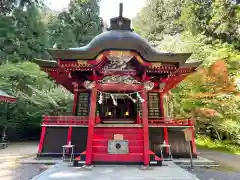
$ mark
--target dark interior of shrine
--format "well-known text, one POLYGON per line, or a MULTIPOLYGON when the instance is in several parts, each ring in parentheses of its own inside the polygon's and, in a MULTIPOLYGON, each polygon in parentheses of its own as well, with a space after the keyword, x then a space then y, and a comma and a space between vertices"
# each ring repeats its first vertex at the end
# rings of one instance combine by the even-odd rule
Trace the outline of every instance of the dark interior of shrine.
POLYGON ((103 123, 133 123, 136 121, 137 113, 137 104, 135 103, 125 95, 118 98, 116 98, 117 105, 114 105, 113 101, 111 97, 106 97, 105 95, 105 98, 102 104, 98 104, 99 114, 100 117, 103 123))

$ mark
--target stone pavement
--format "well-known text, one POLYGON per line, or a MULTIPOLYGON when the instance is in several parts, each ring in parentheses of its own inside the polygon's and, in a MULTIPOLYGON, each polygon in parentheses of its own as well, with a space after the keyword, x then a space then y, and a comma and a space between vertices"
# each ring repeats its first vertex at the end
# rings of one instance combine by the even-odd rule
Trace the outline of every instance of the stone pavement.
POLYGON ((20 160, 26 157, 33 156, 35 155, 37 151, 37 147, 38 147, 36 142, 23 142, 19 143, 12 143, 5 149, 1 149, 0 152, 0 180, 28 180, 35 176, 43 171, 48 168, 44 165, 20 164, 20 160))
POLYGON ((198 148, 198 150, 200 153, 200 155, 204 157, 215 161, 221 165, 225 165, 230 166, 239 171, 240 171, 240 155, 229 154, 227 153, 216 151, 209 149, 203 149, 198 148))
POLYGON ((93 169, 88 169, 72 167, 70 163, 60 163, 56 165, 37 176, 31 180, 69 180, 67 179, 76 180, 80 180, 78 179, 85 180, 199 180, 195 176, 171 162, 165 162, 165 166, 167 163, 167 166, 157 167, 152 167, 148 170, 140 170, 138 166, 111 166, 113 165, 97 166, 93 167, 93 169))

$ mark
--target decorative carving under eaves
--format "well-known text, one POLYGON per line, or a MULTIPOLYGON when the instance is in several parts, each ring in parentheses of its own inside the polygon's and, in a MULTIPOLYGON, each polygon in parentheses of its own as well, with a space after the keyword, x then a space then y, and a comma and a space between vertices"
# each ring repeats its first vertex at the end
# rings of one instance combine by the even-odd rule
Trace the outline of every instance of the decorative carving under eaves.
POLYGON ((78 60, 77 63, 78 61, 78 65, 83 66, 87 66, 88 65, 88 61, 86 60, 78 60))
POLYGON ((148 90, 152 90, 154 87, 154 83, 150 81, 145 81, 147 82, 143 82, 145 83, 143 84, 145 89, 148 90))
POLYGON ((86 80, 86 82, 85 80, 83 84, 86 89, 93 89, 91 88, 95 87, 96 84, 93 80, 93 82, 86 80))
POLYGON ((133 57, 133 55, 129 53, 125 53, 120 51, 119 52, 109 53, 109 55, 107 55, 107 57, 109 61, 109 62, 104 68, 104 70, 122 70, 129 69, 128 63, 133 57))
POLYGON ((139 84, 141 83, 132 77, 133 76, 126 75, 120 76, 122 75, 114 75, 110 76, 106 76, 101 80, 98 81, 104 84, 109 83, 116 83, 131 84, 139 84))
POLYGON ((159 68, 163 65, 160 63, 152 63, 152 66, 150 67, 155 68, 159 68))

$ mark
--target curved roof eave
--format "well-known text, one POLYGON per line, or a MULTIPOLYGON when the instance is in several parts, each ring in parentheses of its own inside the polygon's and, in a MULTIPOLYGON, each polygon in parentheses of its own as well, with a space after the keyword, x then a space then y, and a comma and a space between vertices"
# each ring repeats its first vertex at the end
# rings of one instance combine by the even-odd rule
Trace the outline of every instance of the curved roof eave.
POLYGON ((163 52, 159 51, 154 48, 144 39, 136 33, 131 31, 115 30, 111 30, 100 34, 93 39, 88 45, 81 47, 77 48, 63 49, 48 49, 49 54, 51 55, 53 59, 59 59, 66 60, 70 59, 87 60, 93 60, 102 52, 108 50, 119 50, 134 51, 139 53, 143 59, 149 62, 177 62, 181 65, 185 63, 187 59, 191 56, 191 53, 175 53, 163 52))
POLYGON ((39 65, 39 66, 45 68, 43 67, 50 68, 54 68, 58 66, 58 65, 57 61, 53 60, 48 60, 34 59, 33 62, 39 65))
POLYGON ((179 67, 182 68, 194 68, 195 69, 199 67, 200 64, 201 66, 202 62, 200 61, 196 61, 198 62, 189 62, 185 63, 179 67))
MULTIPOLYGON (((104 49, 96 53, 91 53, 88 51, 84 51, 81 49, 76 50, 70 49, 72 50, 66 49, 67 50, 55 49, 48 49, 49 54, 51 55, 53 59, 70 60, 74 59, 83 60, 95 60, 95 59, 99 54, 105 50, 109 50, 110 48, 108 49, 104 49)), ((150 53, 141 55, 143 54, 140 52, 138 52, 144 59, 145 60, 149 62, 179 62, 180 65, 184 64, 186 61, 191 55, 191 53, 164 53, 158 52, 154 54, 150 52, 150 53)), ((124 48, 118 48, 114 50, 127 50, 124 48)), ((134 49, 129 49, 132 50, 137 51, 134 49)))

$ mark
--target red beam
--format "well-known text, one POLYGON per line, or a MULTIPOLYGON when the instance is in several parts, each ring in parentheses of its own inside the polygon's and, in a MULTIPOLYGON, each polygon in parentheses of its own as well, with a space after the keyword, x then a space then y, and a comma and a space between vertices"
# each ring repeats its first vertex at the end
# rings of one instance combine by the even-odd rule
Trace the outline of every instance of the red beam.
POLYGON ((142 117, 143 125, 144 141, 144 165, 147 166, 149 165, 149 161, 150 161, 148 152, 149 148, 149 138, 148 121, 148 112, 147 97, 147 93, 145 90, 141 92, 142 98, 146 100, 142 103, 142 117))
POLYGON ((181 76, 177 76, 171 77, 169 78, 165 87, 163 91, 165 93, 169 91, 171 89, 176 87, 177 85, 178 84, 185 79, 187 75, 179 75, 181 76))
POLYGON ((96 106, 97 90, 94 86, 91 93, 90 106, 89 118, 88 131, 87 143, 86 156, 86 165, 91 165, 92 163, 92 144, 94 132, 95 120, 96 106))
POLYGON ((41 153, 42 151, 44 140, 46 132, 46 127, 44 126, 42 126, 42 128, 40 140, 38 149, 38 153, 41 153))
POLYGON ((101 91, 114 91, 118 92, 122 91, 127 92, 139 91, 143 88, 142 87, 141 85, 135 85, 119 84, 96 84, 97 89, 101 91))

